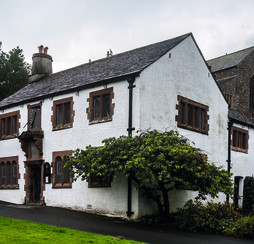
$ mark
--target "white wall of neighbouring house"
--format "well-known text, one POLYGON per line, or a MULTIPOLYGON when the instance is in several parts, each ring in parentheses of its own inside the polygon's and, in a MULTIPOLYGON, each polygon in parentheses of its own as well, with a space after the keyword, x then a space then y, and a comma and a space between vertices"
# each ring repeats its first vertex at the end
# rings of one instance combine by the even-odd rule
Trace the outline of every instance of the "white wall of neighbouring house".
POLYGON ((239 188, 239 196, 241 197, 238 202, 239 203, 239 207, 242 207, 243 199, 244 180, 246 176, 253 177, 254 175, 254 129, 251 127, 238 123, 234 123, 233 126, 248 131, 249 135, 248 144, 248 152, 242 152, 234 150, 231 150, 231 173, 233 173, 233 180, 235 176, 236 177, 240 177, 239 188))
MULTIPOLYGON (((208 157, 208 160, 214 162, 217 166, 223 166, 226 170, 227 150, 227 134, 228 106, 198 49, 191 36, 183 41, 143 71, 136 82, 136 87, 134 91, 139 101, 139 108, 140 112, 138 122, 138 128, 142 130, 153 129, 164 130, 176 130, 191 141, 195 142, 195 146, 201 148, 208 157), (178 95, 210 107, 208 112, 209 118, 208 122, 209 126, 209 130, 208 135, 177 127, 176 116, 178 113, 176 106, 178 103, 177 97, 178 95)), ((182 194, 181 202, 185 202, 194 196, 191 194, 182 194)), ((172 209, 176 209, 178 204, 174 199, 171 204, 172 209)), ((219 200, 224 201, 226 196, 221 195, 219 200)))

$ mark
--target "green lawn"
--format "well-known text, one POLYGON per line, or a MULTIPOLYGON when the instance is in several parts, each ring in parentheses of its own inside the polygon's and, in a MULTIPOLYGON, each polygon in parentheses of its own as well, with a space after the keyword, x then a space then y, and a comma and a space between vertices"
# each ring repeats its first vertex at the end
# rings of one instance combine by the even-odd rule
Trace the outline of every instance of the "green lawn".
POLYGON ((114 237, 95 234, 80 231, 64 228, 59 228, 55 226, 38 223, 27 221, 8 218, 0 217, 0 243, 10 243, 14 244, 27 243, 31 244, 34 243, 51 243, 58 244, 73 243, 94 243, 99 244, 118 243, 122 244, 133 243, 141 243, 129 240, 119 239, 114 237))

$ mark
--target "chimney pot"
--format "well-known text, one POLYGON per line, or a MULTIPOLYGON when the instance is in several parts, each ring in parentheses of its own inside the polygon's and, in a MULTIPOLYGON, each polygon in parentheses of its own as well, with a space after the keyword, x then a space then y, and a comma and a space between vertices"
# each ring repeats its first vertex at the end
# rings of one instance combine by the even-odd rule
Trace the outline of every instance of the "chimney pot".
POLYGON ((42 45, 38 47, 39 51, 39 53, 42 53, 43 47, 43 45, 42 45))
POLYGON ((48 48, 49 47, 45 47, 44 50, 44 54, 47 54, 48 48))

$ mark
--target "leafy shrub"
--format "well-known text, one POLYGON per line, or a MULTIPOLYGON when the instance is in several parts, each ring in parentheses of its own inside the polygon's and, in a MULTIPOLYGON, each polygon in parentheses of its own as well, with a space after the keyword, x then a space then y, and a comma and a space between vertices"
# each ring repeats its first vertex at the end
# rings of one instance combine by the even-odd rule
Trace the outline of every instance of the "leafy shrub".
POLYGON ((232 225, 233 221, 239 216, 238 212, 235 210, 233 205, 229 203, 217 203, 209 202, 204 206, 201 201, 193 201, 191 200, 185 204, 184 208, 180 209, 179 210, 176 216, 176 218, 179 228, 195 232, 201 231, 219 233, 223 232, 224 229, 232 225))
POLYGON ((246 217, 241 217, 235 220, 230 226, 226 227, 223 231, 223 233, 230 236, 243 237, 254 237, 254 216, 244 216, 246 217))

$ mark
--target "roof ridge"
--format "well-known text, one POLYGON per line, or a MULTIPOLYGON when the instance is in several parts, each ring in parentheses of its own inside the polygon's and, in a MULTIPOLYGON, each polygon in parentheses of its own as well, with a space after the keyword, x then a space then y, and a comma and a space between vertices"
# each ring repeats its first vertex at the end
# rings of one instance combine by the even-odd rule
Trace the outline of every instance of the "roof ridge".
POLYGON ((211 59, 207 60, 208 62, 211 61, 221 58, 227 56, 233 55, 237 53, 243 52, 249 49, 254 49, 254 46, 250 46, 252 47, 245 48, 234 52, 228 54, 227 52, 225 55, 222 55, 218 57, 211 59))

